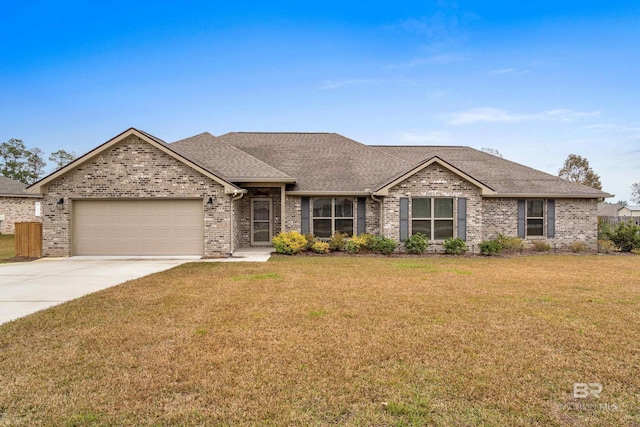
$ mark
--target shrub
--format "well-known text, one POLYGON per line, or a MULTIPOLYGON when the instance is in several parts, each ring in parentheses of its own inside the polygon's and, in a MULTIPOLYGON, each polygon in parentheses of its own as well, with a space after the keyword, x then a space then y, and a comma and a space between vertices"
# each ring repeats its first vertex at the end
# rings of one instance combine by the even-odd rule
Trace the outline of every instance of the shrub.
POLYGON ((537 252, 542 252, 549 251, 551 248, 550 244, 547 241, 543 240, 534 240, 531 242, 533 250, 537 252))
POLYGON ((588 249, 586 245, 583 243, 578 241, 574 241, 569 247, 572 253, 578 253, 586 251, 588 249))
POLYGON ((481 253, 487 255, 491 255, 499 253, 502 251, 503 247, 499 240, 494 239, 492 240, 484 241, 479 244, 479 246, 481 253))
POLYGON ((367 246, 368 249, 378 253, 381 253, 387 255, 391 254, 397 247, 397 242, 392 239, 382 236, 372 236, 368 245, 367 246))
POLYGON ((346 250, 352 253, 359 253, 361 249, 366 248, 368 249, 371 240, 373 236, 368 234, 360 234, 362 235, 352 237, 345 245, 346 250))
POLYGON ((328 242, 319 241, 315 241, 311 247, 311 248, 314 252, 322 254, 325 254, 330 252, 330 247, 328 242))
POLYGON ((407 252, 414 254, 421 254, 425 252, 429 245, 429 239, 424 234, 420 233, 416 233, 411 236, 404 242, 404 246, 407 252))
POLYGON ((295 231, 283 233, 282 232, 272 239, 272 242, 275 248, 277 253, 281 254, 285 254, 292 255, 298 253, 307 246, 307 241, 305 237, 299 233, 295 231))
POLYGON ((612 231, 612 227, 610 223, 605 219, 600 217, 598 217, 597 224, 597 231, 598 239, 601 240, 605 240, 609 239, 609 235, 612 231))
POLYGON ((303 236, 305 237, 307 241, 306 250, 313 250, 313 245, 317 240, 317 239, 313 234, 309 233, 308 233, 303 236))
POLYGON ((458 238, 449 238, 444 241, 443 246, 446 254, 461 255, 468 251, 468 248, 466 244, 462 239, 458 238))
POLYGON ((598 251, 604 253, 608 253, 614 250, 615 250, 615 245, 611 240, 605 239, 600 239, 602 240, 598 240, 597 244, 598 248, 598 251))
POLYGON ((509 251, 514 251, 523 249, 524 245, 524 242, 522 238, 514 236, 506 236, 502 234, 498 234, 495 240, 502 246, 502 250, 509 251))
POLYGON ((329 246, 331 251, 335 251, 342 250, 345 248, 346 240, 348 236, 347 234, 335 232, 329 241, 329 246))
POLYGON ((636 226, 631 220, 617 224, 613 229, 608 232, 608 237, 616 246, 621 252, 631 252, 632 250, 640 248, 640 226, 636 226))

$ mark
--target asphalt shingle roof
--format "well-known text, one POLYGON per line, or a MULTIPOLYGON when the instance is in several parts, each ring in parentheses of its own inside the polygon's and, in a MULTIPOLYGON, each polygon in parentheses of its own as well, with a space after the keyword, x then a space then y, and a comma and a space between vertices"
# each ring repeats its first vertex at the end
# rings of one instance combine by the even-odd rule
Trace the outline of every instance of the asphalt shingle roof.
POLYGON ((296 184, 287 190, 298 191, 352 191, 361 192, 367 189, 374 189, 392 175, 408 169, 410 165, 405 161, 335 133, 234 133, 224 134, 217 138, 259 159, 297 179, 296 184))
POLYGON ((287 186, 287 191, 320 192, 361 192, 379 189, 393 179, 410 171, 425 161, 437 157, 492 189, 499 195, 543 195, 607 198, 607 193, 565 180, 555 176, 469 147, 453 146, 368 146, 335 133, 280 133, 234 132, 216 137, 207 132, 169 144, 168 147, 231 183, 253 179, 281 181, 288 180, 296 182, 287 186))
POLYGON ((426 160, 436 156, 491 188, 499 194, 532 194, 575 195, 601 197, 605 197, 609 194, 592 188, 565 180, 553 175, 507 160, 469 147, 453 146, 372 146, 372 148, 385 152, 411 163, 414 167, 426 160))
POLYGON ((207 132, 169 144, 169 148, 228 181, 258 179, 268 179, 281 180, 286 179, 293 180, 293 177, 233 146, 207 132))
POLYGON ((0 176, 0 195, 24 195, 25 191, 26 185, 20 182, 4 176, 0 176))

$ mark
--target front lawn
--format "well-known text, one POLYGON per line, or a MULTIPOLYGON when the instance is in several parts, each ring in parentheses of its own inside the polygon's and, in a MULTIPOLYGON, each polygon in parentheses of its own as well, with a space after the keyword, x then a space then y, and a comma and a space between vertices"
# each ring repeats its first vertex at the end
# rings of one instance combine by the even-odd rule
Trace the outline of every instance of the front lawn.
POLYGON ((15 235, 10 235, 4 234, 6 235, 0 235, 0 263, 5 262, 14 257, 15 257, 15 235))
POLYGON ((507 258, 360 258, 280 257, 266 264, 195 263, 133 281, 53 308, 0 327, 0 425, 231 425, 368 426, 479 425, 494 426, 640 425, 640 258, 633 256, 542 256, 507 258), (574 398, 574 383, 601 383, 600 398, 574 398))

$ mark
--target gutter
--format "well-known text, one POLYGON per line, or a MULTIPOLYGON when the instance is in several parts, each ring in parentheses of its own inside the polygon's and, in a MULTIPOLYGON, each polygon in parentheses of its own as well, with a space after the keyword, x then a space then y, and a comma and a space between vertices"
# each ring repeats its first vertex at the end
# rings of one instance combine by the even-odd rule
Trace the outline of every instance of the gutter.
POLYGON ((379 205, 379 210, 380 232, 380 236, 383 236, 384 218, 383 199, 379 198, 374 194, 375 192, 374 191, 370 191, 370 197, 371 197, 373 201, 377 202, 379 205))
POLYGON ((233 208, 233 202, 238 200, 242 198, 249 190, 243 189, 239 189, 241 190, 236 190, 229 194, 230 196, 230 247, 229 256, 232 256, 234 249, 233 245, 234 233, 234 226, 233 219, 234 221, 233 208))

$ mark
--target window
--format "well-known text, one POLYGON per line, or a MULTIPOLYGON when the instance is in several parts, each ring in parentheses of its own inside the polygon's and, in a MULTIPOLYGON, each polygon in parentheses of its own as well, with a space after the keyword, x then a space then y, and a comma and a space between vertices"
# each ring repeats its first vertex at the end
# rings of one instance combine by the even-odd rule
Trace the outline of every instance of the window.
POLYGON ((527 212, 526 221, 526 232, 527 236, 543 236, 544 224, 544 200, 528 200, 527 205, 526 214, 527 212))
POLYGON ((352 237, 354 225, 353 211, 353 198, 319 198, 313 200, 313 234, 320 238, 329 238, 335 233, 345 233, 352 237))
POLYGON ((425 235, 431 240, 443 240, 453 237, 453 223, 453 198, 412 198, 412 234, 421 233, 425 235))

